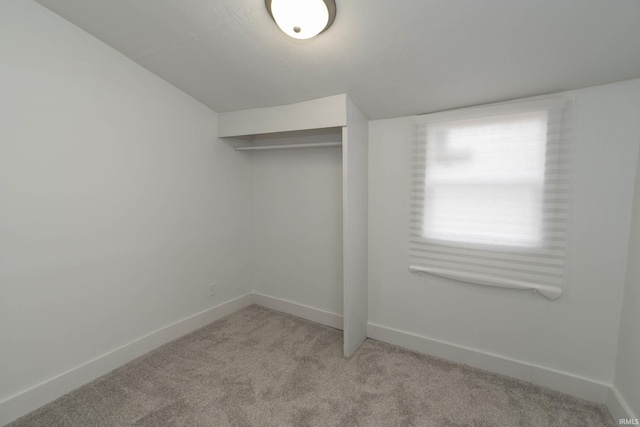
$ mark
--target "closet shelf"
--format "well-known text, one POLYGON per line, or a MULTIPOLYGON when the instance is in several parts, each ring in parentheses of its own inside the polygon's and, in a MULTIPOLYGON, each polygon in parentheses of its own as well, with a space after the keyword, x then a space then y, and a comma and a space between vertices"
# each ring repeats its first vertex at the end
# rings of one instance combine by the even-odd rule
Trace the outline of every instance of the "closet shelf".
POLYGON ((336 146, 340 146, 343 144, 340 142, 327 142, 325 143, 314 143, 292 144, 273 145, 255 146, 235 147, 235 151, 242 151, 265 150, 278 149, 301 148, 308 148, 323 147, 336 146))

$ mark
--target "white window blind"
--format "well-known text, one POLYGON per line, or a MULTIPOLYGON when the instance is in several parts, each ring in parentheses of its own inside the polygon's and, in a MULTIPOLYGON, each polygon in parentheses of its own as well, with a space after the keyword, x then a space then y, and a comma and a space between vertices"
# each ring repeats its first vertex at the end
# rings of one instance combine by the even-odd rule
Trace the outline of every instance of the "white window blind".
POLYGON ((561 295, 564 272, 566 226, 568 213, 569 153, 564 135, 562 115, 565 99, 554 99, 500 104, 414 117, 415 134, 412 149, 410 212, 410 269, 477 284, 522 289, 532 289, 553 300, 561 295))

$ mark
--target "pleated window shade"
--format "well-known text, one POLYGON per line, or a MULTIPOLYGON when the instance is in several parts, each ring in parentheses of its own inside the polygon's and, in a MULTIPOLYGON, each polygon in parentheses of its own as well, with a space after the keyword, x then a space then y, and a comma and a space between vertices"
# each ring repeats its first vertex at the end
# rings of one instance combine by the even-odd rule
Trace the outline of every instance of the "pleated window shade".
POLYGON ((556 98, 542 100, 499 104, 414 117, 414 139, 411 150, 412 159, 410 205, 410 269, 466 282, 519 289, 532 289, 551 299, 561 296, 564 272, 566 227, 568 217, 569 151, 564 136, 562 115, 566 100, 556 98))

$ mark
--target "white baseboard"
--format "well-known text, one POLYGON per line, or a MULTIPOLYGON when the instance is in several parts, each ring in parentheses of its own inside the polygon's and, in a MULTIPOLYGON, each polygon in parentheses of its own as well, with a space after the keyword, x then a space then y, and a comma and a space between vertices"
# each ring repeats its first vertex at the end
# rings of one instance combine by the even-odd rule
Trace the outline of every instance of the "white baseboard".
POLYGON ((343 328, 343 317, 338 314, 322 310, 294 302, 257 293, 253 293, 254 303, 276 311, 285 313, 331 327, 342 330, 343 328))
POLYGON ((382 326, 377 324, 369 323, 367 337, 430 355, 525 381, 598 403, 605 403, 610 390, 610 385, 586 378, 567 373, 507 358, 475 349, 457 345, 382 326))
POLYGON ((0 425, 4 425, 109 372, 136 358, 141 356, 160 346, 252 304, 253 304, 253 294, 249 293, 166 326, 74 368, 53 377, 5 399, 0 402, 0 425))
POLYGON ((607 397, 606 405, 612 415, 615 422, 618 423, 620 419, 631 419, 633 420, 638 419, 638 415, 633 413, 633 412, 628 405, 615 386, 612 386, 607 397))
MULTIPOLYGON (((91 381, 160 346, 254 303, 278 311, 342 330, 343 326, 343 316, 290 301, 257 293, 249 293, 169 325, 72 369, 0 401, 0 427, 53 400, 91 381)), ((461 346, 374 324, 368 323, 367 337, 405 348, 529 382, 595 402, 606 404, 615 419, 636 417, 615 388, 608 384, 567 373, 507 358, 468 347, 461 346)))
MULTIPOLYGON (((565 372, 560 371, 511 359, 470 348, 440 341, 371 323, 368 323, 367 337, 419 352, 427 354, 532 383, 591 401, 599 403, 606 403, 610 394, 611 385, 565 372)), ((254 303, 274 310, 279 311, 342 330, 342 316, 290 301, 261 294, 254 293, 254 303)))

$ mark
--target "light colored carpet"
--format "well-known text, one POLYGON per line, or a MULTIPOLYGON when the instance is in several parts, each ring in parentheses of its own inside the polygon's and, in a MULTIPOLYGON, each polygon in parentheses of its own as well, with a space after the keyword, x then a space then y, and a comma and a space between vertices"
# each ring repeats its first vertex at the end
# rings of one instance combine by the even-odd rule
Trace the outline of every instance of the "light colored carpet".
POLYGON ((613 426, 613 420, 605 407, 533 385, 369 340, 349 359, 342 358, 342 335, 340 331, 256 306, 251 306, 166 345, 72 392, 16 421, 12 426, 114 426, 135 425, 158 426, 170 425, 209 426, 466 426, 613 426))

